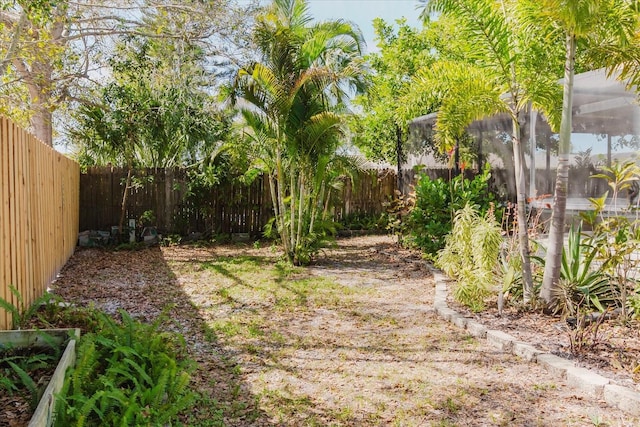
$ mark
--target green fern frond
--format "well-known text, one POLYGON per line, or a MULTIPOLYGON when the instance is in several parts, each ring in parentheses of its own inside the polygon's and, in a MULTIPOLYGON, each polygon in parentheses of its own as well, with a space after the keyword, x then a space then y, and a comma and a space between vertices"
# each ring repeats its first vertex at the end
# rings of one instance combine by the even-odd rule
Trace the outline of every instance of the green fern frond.
MULTIPOLYGON (((19 305, 15 305, 7 300, 0 297, 0 308, 4 309, 7 313, 11 314, 13 321, 13 328, 15 329, 19 322, 21 310, 19 305)), ((22 301, 22 297, 18 291, 13 285, 8 285, 11 292, 17 299, 20 303, 22 301)))
POLYGON ((35 409, 37 405, 39 398, 39 394, 37 385, 34 381, 25 370, 12 361, 9 361, 8 364, 16 374, 19 378, 21 382, 28 390, 30 394, 30 405, 31 409, 35 409))
POLYGON ((76 425, 78 427, 83 427, 86 423, 91 413, 96 410, 96 402, 107 392, 103 390, 99 390, 90 398, 84 402, 80 409, 79 414, 76 425))

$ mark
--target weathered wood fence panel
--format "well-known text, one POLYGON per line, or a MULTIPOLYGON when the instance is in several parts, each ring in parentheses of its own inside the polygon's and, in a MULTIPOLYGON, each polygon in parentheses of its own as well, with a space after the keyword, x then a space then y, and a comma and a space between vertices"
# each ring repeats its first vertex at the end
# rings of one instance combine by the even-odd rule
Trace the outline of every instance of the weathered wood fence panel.
MULTIPOLYGON (((224 183, 209 189, 189 193, 189 179, 185 171, 177 169, 146 169, 133 172, 139 185, 129 191, 126 207, 126 217, 138 219, 146 211, 153 211, 158 229, 164 233, 187 234, 191 232, 204 232, 224 234, 248 233, 252 236, 260 236, 266 224, 273 215, 268 179, 261 177, 249 185, 234 183, 224 183)), ((121 168, 96 167, 88 169, 81 177, 81 207, 80 230, 107 230, 118 224, 124 188, 123 184, 127 171, 121 168)), ((368 171, 357 177, 353 183, 347 179, 334 207, 335 217, 339 219, 351 213, 379 214, 384 212, 384 204, 393 197, 395 185, 395 174, 390 171, 368 171)))
MULTIPOLYGON (((146 169, 134 172, 135 181, 139 184, 130 190, 126 207, 126 218, 140 218, 145 211, 152 211, 156 218, 156 225, 162 233, 187 234, 191 232, 207 232, 215 234, 249 233, 253 237, 260 236, 266 223, 272 216, 271 200, 268 179, 258 178, 249 186, 236 183, 226 183, 204 190, 189 190, 189 177, 183 169, 146 169)), ((119 223, 126 169, 98 167, 91 168, 82 174, 80 204, 81 209, 80 230, 108 230, 119 223)), ((394 170, 365 171, 351 180, 346 178, 342 189, 334 195, 333 210, 335 219, 339 220, 353 214, 378 215, 385 211, 385 204, 395 196, 396 175, 394 170)), ((599 197, 606 189, 606 181, 588 179, 589 172, 571 169, 569 195, 587 197, 599 197)), ((501 198, 515 199, 515 187, 509 170, 499 169, 492 171, 491 188, 501 198)), ((541 169, 536 176, 540 195, 545 193, 545 188, 553 189, 555 173, 546 174, 541 169)), ((423 171, 433 179, 440 178, 447 180, 454 174, 447 169, 430 169, 423 171)), ((405 193, 409 193, 417 176, 413 170, 404 171, 405 193)), ((471 179, 474 175, 474 171, 467 170, 466 175, 471 179)))
POLYGON ((396 188, 396 173, 392 170, 372 170, 365 171, 355 176, 353 180, 349 179, 345 179, 343 190, 335 207, 335 218, 338 220, 353 214, 378 215, 386 211, 385 204, 389 202, 393 199, 396 188))
MULTIPOLYGON (((8 286, 15 286, 27 305, 44 293, 64 264, 73 253, 77 240, 79 216, 79 188, 80 172, 77 164, 43 143, 5 118, 0 117, 0 297, 16 306, 20 305, 8 286)), ((0 329, 9 329, 12 323, 11 315, 0 307, 0 329)))

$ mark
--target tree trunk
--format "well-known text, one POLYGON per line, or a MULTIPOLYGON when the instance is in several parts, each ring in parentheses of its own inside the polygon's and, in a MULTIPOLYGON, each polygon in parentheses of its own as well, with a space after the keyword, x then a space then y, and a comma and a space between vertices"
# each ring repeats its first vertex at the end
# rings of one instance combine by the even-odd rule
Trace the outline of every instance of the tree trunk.
POLYGON ((32 114, 30 121, 31 125, 31 130, 36 137, 47 145, 52 146, 52 114, 50 106, 50 99, 51 95, 49 90, 52 72, 51 67, 41 64, 33 64, 33 70, 29 70, 27 66, 20 60, 14 59, 13 64, 23 79, 27 87, 31 104, 32 114))
POLYGON ((404 195, 404 185, 402 171, 402 164, 404 160, 404 153, 402 147, 402 141, 403 133, 401 127, 396 124, 396 146, 397 168, 397 189, 400 195, 404 195))
POLYGON ((541 298, 548 306, 555 301, 555 289, 559 280, 564 237, 565 220, 569 165, 569 155, 571 143, 572 123, 573 87, 576 42, 572 33, 566 37, 566 58, 564 82, 563 105, 559 142, 557 176, 551 221, 542 287, 540 293, 541 298))
POLYGON ((296 221, 296 190, 295 169, 292 164, 289 171, 290 175, 290 187, 289 191, 290 207, 290 233, 291 257, 294 261, 296 257, 296 221))
POLYGON ((297 226, 295 250, 297 254, 299 249, 296 249, 300 246, 302 238, 303 224, 304 207, 305 189, 304 174, 301 172, 298 179, 299 185, 298 183, 299 188, 298 193, 299 193, 298 212, 298 222, 297 226))
POLYGON ((324 191, 325 183, 323 179, 317 194, 311 194, 312 200, 310 207, 310 215, 309 234, 312 234, 315 224, 315 220, 318 214, 318 213, 322 211, 324 205, 323 198, 325 190, 324 191))
POLYGON ((132 169, 130 166, 128 169, 122 201, 121 206, 121 214, 119 223, 118 227, 119 233, 122 236, 124 223, 126 215, 126 205, 128 197, 128 192, 131 186, 131 181, 132 169))
MULTIPOLYGON (((54 107, 51 102, 53 87, 53 80, 56 58, 57 49, 61 48, 60 41, 65 29, 65 25, 63 19, 54 19, 50 29, 50 38, 53 43, 50 54, 55 56, 49 57, 49 53, 43 57, 36 56, 36 59, 29 63, 17 55, 12 60, 13 65, 27 87, 29 94, 30 107, 33 111, 31 118, 32 131, 36 137, 49 146, 53 146, 53 136, 52 113, 54 107)), ((56 15, 61 11, 56 8, 56 15)))
POLYGON ((281 220, 281 216, 280 214, 277 193, 277 182, 274 178, 272 173, 269 173, 269 179, 270 193, 273 206, 274 215, 276 224, 276 229, 280 232, 282 227, 280 222, 281 220))
POLYGON ((276 150, 276 181, 277 187, 276 189, 278 210, 279 226, 279 232, 285 254, 291 261, 292 257, 292 252, 290 247, 290 243, 288 231, 289 231, 285 221, 286 215, 286 211, 284 203, 284 192, 285 180, 282 163, 282 156, 279 146, 276 150))
POLYGON ((31 125, 34 135, 44 143, 50 146, 53 146, 53 139, 52 112, 48 107, 38 100, 39 101, 34 101, 34 113, 31 119, 31 125))
POLYGON ((519 246, 522 265, 524 303, 530 301, 533 294, 533 283, 530 259, 530 252, 528 234, 528 226, 526 208, 526 187, 521 140, 521 131, 517 112, 513 112, 512 122, 513 128, 512 140, 516 189, 517 215, 519 246))
POLYGON ((322 220, 324 221, 328 218, 328 214, 330 205, 331 194, 332 190, 331 191, 331 186, 328 186, 326 192, 324 201, 324 205, 322 215, 322 220))

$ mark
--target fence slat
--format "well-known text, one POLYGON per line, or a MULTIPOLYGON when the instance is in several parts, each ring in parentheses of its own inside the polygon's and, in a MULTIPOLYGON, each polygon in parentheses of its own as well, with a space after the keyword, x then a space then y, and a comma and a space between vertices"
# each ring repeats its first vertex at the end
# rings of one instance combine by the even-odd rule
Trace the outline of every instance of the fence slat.
MULTIPOLYGON (((11 257, 10 234, 10 201, 9 180, 9 144, 5 142, 5 138, 3 136, 0 140, 0 297, 11 302, 11 293, 8 286, 11 279, 11 257)), ((0 135, 9 135, 9 122, 0 117, 0 135)), ((0 311, 0 327, 11 324, 11 319, 7 312, 0 311)))

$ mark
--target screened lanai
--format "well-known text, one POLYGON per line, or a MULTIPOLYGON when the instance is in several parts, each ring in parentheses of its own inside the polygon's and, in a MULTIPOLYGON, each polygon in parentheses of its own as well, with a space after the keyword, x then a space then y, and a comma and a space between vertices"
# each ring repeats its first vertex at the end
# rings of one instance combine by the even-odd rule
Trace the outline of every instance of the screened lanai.
MULTIPOLYGON (((590 179, 600 166, 636 158, 640 149, 640 110, 635 89, 628 90, 623 82, 618 81, 615 76, 607 77, 605 69, 575 75, 574 84, 573 129, 571 143, 571 164, 569 193, 570 201, 568 207, 580 208, 580 204, 588 205, 586 198, 600 196, 608 189, 604 180, 590 179)), ((558 135, 552 132, 543 115, 534 111, 526 111, 521 120, 527 172, 527 197, 550 197, 553 192, 557 155, 558 135)), ((499 191, 513 199, 515 192, 515 185, 513 181, 513 159, 510 141, 511 123, 509 117, 501 115, 473 123, 467 130, 472 139, 471 145, 475 148, 475 167, 488 161, 498 177, 499 191)), ((430 114, 414 119, 411 123, 411 136, 406 148, 406 161, 402 168, 407 170, 421 164, 428 168, 447 167, 447 163, 428 150, 437 114, 430 114)))

